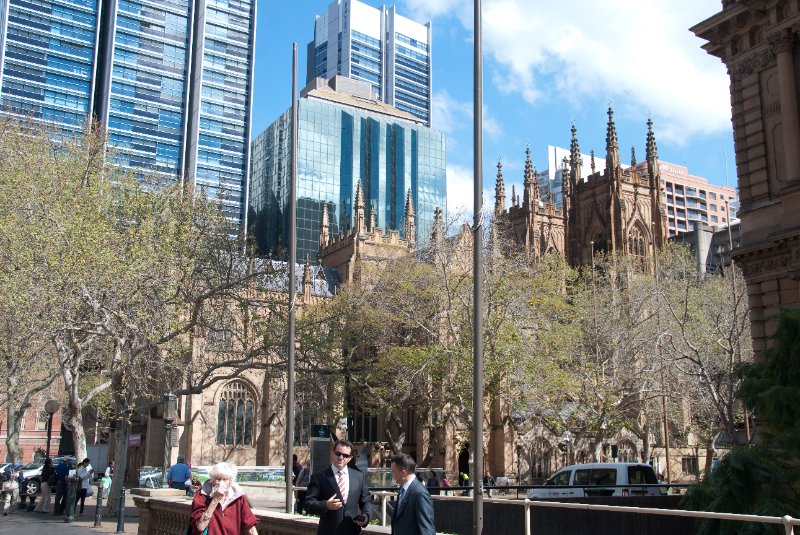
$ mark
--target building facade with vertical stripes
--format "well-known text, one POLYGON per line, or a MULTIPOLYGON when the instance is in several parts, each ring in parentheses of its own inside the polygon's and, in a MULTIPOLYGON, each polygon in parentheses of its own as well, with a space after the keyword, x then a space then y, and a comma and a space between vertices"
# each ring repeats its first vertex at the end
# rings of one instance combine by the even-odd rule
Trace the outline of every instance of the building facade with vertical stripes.
POLYGON ((307 67, 307 83, 318 77, 329 79, 339 75, 368 82, 381 101, 409 113, 422 120, 426 126, 430 126, 431 98, 431 23, 422 24, 397 14, 394 6, 376 8, 355 0, 334 0, 323 15, 315 17, 314 41, 308 44, 307 67))
POLYGON ((80 132, 91 115, 107 130, 117 163, 136 172, 154 174, 165 182, 189 180, 211 197, 219 200, 228 219, 245 226, 254 51, 256 0, 1 0, 0 13, 0 113, 33 118, 69 132, 80 132))

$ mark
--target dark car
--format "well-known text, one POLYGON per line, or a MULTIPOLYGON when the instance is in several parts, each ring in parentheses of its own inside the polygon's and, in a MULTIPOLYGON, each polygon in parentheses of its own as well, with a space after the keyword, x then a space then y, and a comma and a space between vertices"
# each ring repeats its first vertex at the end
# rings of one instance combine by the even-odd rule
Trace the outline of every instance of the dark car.
MULTIPOLYGON (((36 495, 40 492, 41 486, 41 474, 44 464, 44 460, 37 460, 26 464, 21 467, 22 474, 24 481, 21 489, 23 494, 29 496, 36 495)), ((76 460, 74 456, 60 456, 52 458, 54 468, 58 466, 64 459, 68 460, 72 466, 76 466, 76 460)))

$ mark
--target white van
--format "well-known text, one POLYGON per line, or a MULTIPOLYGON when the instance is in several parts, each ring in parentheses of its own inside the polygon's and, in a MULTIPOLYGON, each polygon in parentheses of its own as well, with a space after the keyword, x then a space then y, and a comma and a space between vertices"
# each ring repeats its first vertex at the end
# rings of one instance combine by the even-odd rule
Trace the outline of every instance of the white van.
POLYGON ((655 485, 659 482, 651 465, 639 463, 589 463, 587 464, 578 464, 565 467, 549 478, 542 487, 531 489, 528 494, 528 499, 598 496, 630 496, 659 495, 663 494, 661 487, 649 487, 644 485, 655 485))

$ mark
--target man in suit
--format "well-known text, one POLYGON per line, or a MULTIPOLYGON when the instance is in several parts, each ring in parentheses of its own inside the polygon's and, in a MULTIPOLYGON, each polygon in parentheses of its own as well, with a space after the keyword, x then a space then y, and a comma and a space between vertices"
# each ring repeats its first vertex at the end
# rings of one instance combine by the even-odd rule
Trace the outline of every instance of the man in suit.
POLYGON ((394 477, 400 487, 391 525, 391 534, 396 535, 435 535, 434 518, 432 499, 427 490, 415 476, 416 463, 409 455, 400 453, 393 456, 391 460, 391 469, 394 477))
POLYGON ((321 515, 317 535, 333 535, 358 534, 371 518, 371 498, 364 473, 346 465, 352 457, 353 444, 346 440, 336 440, 331 457, 331 465, 324 470, 312 475, 307 488, 305 507, 308 513, 321 515))

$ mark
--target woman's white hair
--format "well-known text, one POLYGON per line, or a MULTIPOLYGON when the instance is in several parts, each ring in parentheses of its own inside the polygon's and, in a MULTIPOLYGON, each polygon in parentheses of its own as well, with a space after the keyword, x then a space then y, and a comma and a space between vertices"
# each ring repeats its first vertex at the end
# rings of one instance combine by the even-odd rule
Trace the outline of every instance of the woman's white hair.
POLYGON ((237 476, 238 470, 236 466, 230 463, 226 462, 221 462, 212 466, 209 470, 209 475, 212 480, 217 477, 224 478, 229 478, 233 481, 235 481, 237 476))

